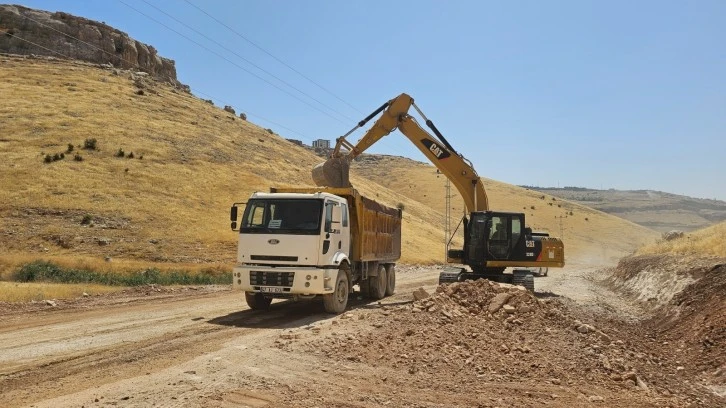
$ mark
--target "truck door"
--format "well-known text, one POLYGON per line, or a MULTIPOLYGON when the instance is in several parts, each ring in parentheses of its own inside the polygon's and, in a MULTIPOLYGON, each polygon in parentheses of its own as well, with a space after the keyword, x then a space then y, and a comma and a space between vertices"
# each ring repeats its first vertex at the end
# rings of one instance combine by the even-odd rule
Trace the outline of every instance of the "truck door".
POLYGON ((333 256, 337 252, 341 251, 349 255, 350 247, 349 219, 348 208, 347 204, 343 204, 335 201, 326 201, 325 206, 325 214, 323 250, 323 255, 333 256))

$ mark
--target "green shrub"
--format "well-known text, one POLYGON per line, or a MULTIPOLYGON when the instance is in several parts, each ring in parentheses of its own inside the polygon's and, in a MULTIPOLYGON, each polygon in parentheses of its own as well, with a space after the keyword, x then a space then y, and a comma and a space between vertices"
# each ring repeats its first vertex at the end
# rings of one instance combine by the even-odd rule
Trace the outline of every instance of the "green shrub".
POLYGON ((97 139, 93 138, 86 138, 84 142, 84 149, 91 150, 97 150, 97 139))
POLYGON ((53 160, 52 156, 49 154, 47 154, 44 159, 44 162, 47 163, 51 163, 53 160))
POLYGON ((201 273, 193 274, 187 271, 178 271, 162 272, 157 268, 148 268, 133 274, 121 274, 112 272, 104 273, 90 270, 61 267, 50 262, 38 260, 24 265, 17 270, 13 276, 16 281, 23 282, 36 282, 79 283, 92 283, 122 286, 137 286, 150 284, 171 285, 179 284, 188 285, 227 284, 232 280, 231 272, 215 270, 206 270, 201 273))
POLYGON ((67 146, 67 151, 65 152, 69 153, 73 152, 74 148, 74 145, 71 143, 70 142, 67 146))
POLYGON ((80 154, 76 153, 74 157, 74 160, 77 161, 83 161, 83 157, 80 154))
POLYGON ((85 214, 82 219, 81 221, 81 225, 90 225, 93 219, 92 215, 88 214, 85 214))
POLYGON ((134 156, 133 152, 129 152, 129 155, 128 153, 127 158, 132 159, 134 158, 134 156))
POLYGON ((125 155, 125 153, 123 149, 119 148, 119 149, 115 156, 118 157, 124 157, 125 155))

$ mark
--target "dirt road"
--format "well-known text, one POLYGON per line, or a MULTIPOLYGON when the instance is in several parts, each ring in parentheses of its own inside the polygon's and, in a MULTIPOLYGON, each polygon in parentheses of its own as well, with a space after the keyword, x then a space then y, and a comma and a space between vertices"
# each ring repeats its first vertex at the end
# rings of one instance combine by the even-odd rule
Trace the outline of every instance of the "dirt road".
MULTIPOLYGON (((321 303, 274 303, 268 312, 249 311, 241 295, 222 288, 153 293, 131 293, 112 300, 95 299, 0 312, 0 406, 56 407, 61 406, 163 406, 242 407, 331 406, 354 407, 401 406, 421 407, 482 406, 719 406, 725 402, 691 379, 659 377, 646 367, 659 357, 638 348, 639 334, 628 333, 628 319, 636 318, 618 296, 593 281, 596 267, 577 264, 536 281, 540 298, 528 300, 538 310, 517 312, 521 319, 498 319, 498 315, 444 317, 411 304, 411 292, 421 286, 432 294, 436 288, 438 268, 400 267, 396 294, 380 304, 355 300, 349 313, 336 317, 323 313, 321 303), (570 327, 576 318, 592 322, 607 339, 581 333, 570 327), (484 325, 475 334, 470 328, 478 324, 484 325), (438 349, 443 358, 434 359, 438 349), (456 339, 465 334, 472 339, 456 339)), ((660 361, 659 371, 678 371, 675 362, 660 361)))

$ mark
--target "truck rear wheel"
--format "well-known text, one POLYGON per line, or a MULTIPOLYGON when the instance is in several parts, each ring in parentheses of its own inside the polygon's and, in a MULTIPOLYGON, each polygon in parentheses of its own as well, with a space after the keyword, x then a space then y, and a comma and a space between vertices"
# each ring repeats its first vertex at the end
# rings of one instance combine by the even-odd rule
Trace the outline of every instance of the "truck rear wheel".
POLYGON ((369 294, 372 299, 378 300, 382 299, 386 296, 387 286, 387 276, 385 267, 379 264, 377 276, 371 276, 368 278, 369 284, 369 294))
POLYGON ((346 272, 340 269, 337 276, 336 283, 333 293, 323 295, 323 300, 325 311, 329 313, 340 314, 346 310, 349 294, 349 287, 348 278, 346 272))
POLYGON ((385 294, 386 296, 390 296, 394 294, 395 290, 396 279, 395 270, 395 264, 387 264, 386 267, 387 282, 385 294))
POLYGON ((267 310, 271 303, 272 299, 267 297, 260 293, 245 292, 245 299, 247 303, 251 310, 267 310))

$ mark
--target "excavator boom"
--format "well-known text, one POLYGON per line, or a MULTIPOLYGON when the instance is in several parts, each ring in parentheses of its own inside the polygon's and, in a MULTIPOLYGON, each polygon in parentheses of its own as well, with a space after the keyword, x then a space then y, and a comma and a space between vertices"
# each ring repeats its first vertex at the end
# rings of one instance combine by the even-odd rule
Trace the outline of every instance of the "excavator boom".
POLYGON ((460 193, 469 212, 489 210, 488 199, 480 178, 469 161, 455 151, 443 137, 430 120, 425 117, 409 95, 404 93, 385 103, 345 135, 338 138, 331 158, 313 169, 313 179, 318 186, 339 187, 350 187, 349 168, 353 159, 361 154, 379 140, 397 128, 451 181, 460 193), (381 112, 381 116, 354 146, 345 138, 381 112), (427 124, 438 137, 434 137, 419 125, 415 118, 407 113, 412 105, 425 120, 427 124))

